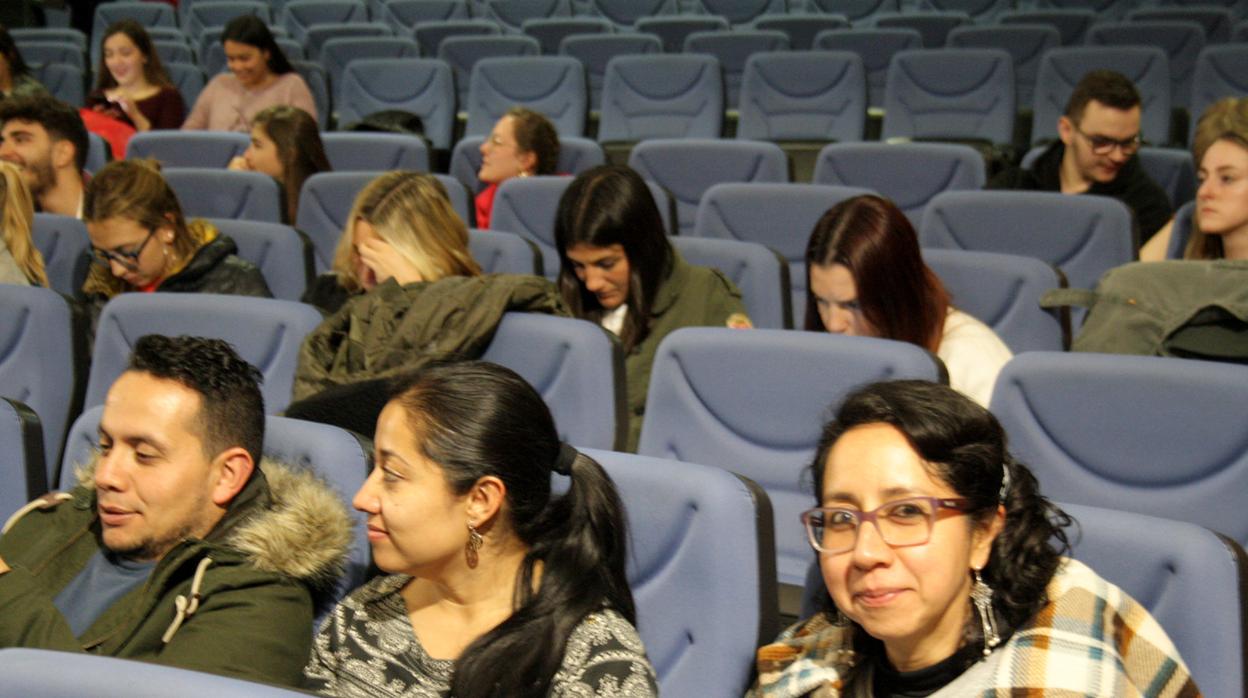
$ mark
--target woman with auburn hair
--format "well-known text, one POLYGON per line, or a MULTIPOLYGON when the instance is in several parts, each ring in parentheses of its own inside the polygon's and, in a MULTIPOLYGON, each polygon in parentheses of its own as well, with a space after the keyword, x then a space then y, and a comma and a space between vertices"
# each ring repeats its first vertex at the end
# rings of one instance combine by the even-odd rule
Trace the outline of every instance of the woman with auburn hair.
POLYGON ((480 147, 482 162, 477 177, 480 182, 487 185, 475 198, 475 212, 478 228, 486 229, 490 227, 493 202, 500 184, 510 178, 537 175, 552 175, 556 173, 560 149, 558 134, 553 124, 543 114, 524 107, 512 107, 501 117, 480 147))
POLYGON ((869 385, 850 395, 823 429, 811 467, 815 506, 787 525, 803 525, 817 557, 822 584, 818 613, 784 631, 777 641, 758 650, 758 680, 748 695, 753 698, 844 698, 868 696, 1149 696, 1155 698, 1199 697, 1200 693, 1170 638, 1144 607, 1081 562, 1067 557, 1069 516, 1041 494, 1034 474, 1007 451, 1005 431, 989 411, 947 386, 921 381, 890 381, 869 385))
POLYGON ((96 87, 86 98, 86 106, 124 123, 141 132, 156 129, 175 129, 181 126, 185 116, 185 105, 181 95, 168 76, 149 35, 141 24, 132 19, 117 21, 106 29, 98 62, 96 87))
POLYGON ((865 195, 845 200, 828 210, 814 226, 806 251, 807 281, 806 330, 891 339, 915 344, 937 355, 948 368, 950 384, 981 404, 987 406, 998 373, 1013 355, 1010 350, 986 324, 954 308, 940 280, 923 262, 915 231, 907 218, 893 203, 879 196, 865 195))
POLYGON ((0 247, 0 284, 10 284, 48 286, 43 257, 33 243, 32 234, 34 215, 33 199, 17 166, 7 162, 0 162, 0 230, 3 234, 4 245, 0 247))
POLYGON ((260 172, 274 178, 281 185, 284 201, 283 220, 293 225, 296 218, 300 193, 304 182, 314 174, 331 170, 319 133, 319 127, 313 117, 299 108, 287 105, 278 105, 265 109, 256 115, 252 122, 249 146, 243 155, 232 158, 228 169, 260 172))
POLYGON ((305 294, 303 301, 316 306, 326 313, 335 313, 350 297, 370 291, 392 277, 400 286, 420 281, 436 281, 449 276, 476 276, 482 270, 469 251, 467 227, 453 209, 443 185, 431 175, 405 171, 392 171, 375 178, 357 195, 336 249, 331 271, 318 277, 305 294))
POLYGON ((544 399, 519 374, 493 363, 466 361, 434 364, 399 382, 376 422, 376 466, 352 502, 366 516, 373 559, 384 574, 348 595, 321 625, 306 672, 306 686, 324 695, 353 698, 383 694, 393 696, 657 696, 656 677, 636 630, 634 602, 625 574, 628 546, 624 508, 610 478, 598 463, 561 441, 544 399), (553 474, 568 483, 561 493, 552 492, 553 474))
POLYGON ((109 163, 89 180, 84 195, 83 215, 91 242, 94 263, 82 288, 82 294, 97 310, 112 297, 124 292, 192 292, 272 297, 262 274, 253 264, 238 257, 235 243, 202 218, 186 222, 176 196, 159 172, 159 167, 154 161, 126 160, 109 163))

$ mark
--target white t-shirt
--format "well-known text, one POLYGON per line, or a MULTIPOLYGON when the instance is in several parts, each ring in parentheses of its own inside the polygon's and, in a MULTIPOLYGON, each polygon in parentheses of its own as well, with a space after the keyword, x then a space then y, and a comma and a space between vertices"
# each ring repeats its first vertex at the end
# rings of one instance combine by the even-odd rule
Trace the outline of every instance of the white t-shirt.
POLYGON ((623 324, 628 311, 628 305, 625 303, 610 311, 604 313, 601 318, 600 325, 618 337, 621 333, 623 328, 623 324))
POLYGON ((937 354, 948 370, 951 387, 971 398, 984 407, 988 406, 997 377, 1002 368, 1012 357, 1012 352, 990 327, 964 312, 951 308, 945 321, 937 354))

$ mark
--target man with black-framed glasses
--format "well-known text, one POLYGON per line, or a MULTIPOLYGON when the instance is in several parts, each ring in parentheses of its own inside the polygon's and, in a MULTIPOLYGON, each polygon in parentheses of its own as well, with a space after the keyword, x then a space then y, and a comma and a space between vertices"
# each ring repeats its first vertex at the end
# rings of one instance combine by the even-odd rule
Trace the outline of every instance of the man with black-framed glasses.
POLYGON ((1171 204, 1165 192, 1143 169, 1136 154, 1140 147, 1141 97, 1130 79, 1114 71, 1096 70, 1086 74, 1075 88, 1058 123, 1059 140, 1048 147, 1028 169, 1008 168, 990 180, 986 188, 1049 191, 1071 194, 1091 194, 1114 197, 1124 202, 1134 213, 1141 243, 1152 237, 1172 216, 1171 204))

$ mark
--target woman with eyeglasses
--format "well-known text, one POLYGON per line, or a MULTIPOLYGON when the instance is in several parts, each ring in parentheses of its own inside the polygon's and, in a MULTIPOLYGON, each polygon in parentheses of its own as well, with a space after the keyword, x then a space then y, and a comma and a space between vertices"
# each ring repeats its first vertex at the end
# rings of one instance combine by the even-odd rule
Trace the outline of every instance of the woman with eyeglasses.
POLYGON ((804 329, 856 336, 869 336, 913 343, 935 354, 947 365, 950 384, 985 407, 989 402, 997 375, 1013 354, 989 326, 953 307, 941 282, 922 260, 916 233, 906 216, 891 202, 879 196, 865 195, 845 200, 828 210, 813 228, 806 251, 807 293, 804 329))
POLYGON ((509 178, 555 174, 559 158, 560 144, 556 128, 543 114, 524 107, 510 108, 498 121, 479 149, 482 159, 477 178, 485 187, 475 197, 474 203, 477 228, 490 229, 493 203, 499 186, 509 178))
POLYGON ((872 384, 849 396, 823 430, 812 465, 816 507, 801 515, 811 544, 816 551, 826 593, 820 595, 821 611, 783 632, 778 641, 758 651, 758 682, 749 695, 757 697, 941 696, 1032 695, 1198 696, 1198 691, 1175 647, 1147 610, 1082 563, 1066 557, 1068 516, 1040 494, 1033 474, 1007 452, 1003 428, 988 411, 947 386, 921 381, 895 381, 872 384))
POLYGON ((97 309, 117 294, 130 291, 153 292, 211 293, 271 297, 271 293, 257 266, 238 257, 235 243, 206 221, 198 219, 187 222, 175 194, 161 175, 155 161, 126 160, 109 163, 91 178, 85 190, 83 212, 95 262, 82 288, 82 295, 97 309))

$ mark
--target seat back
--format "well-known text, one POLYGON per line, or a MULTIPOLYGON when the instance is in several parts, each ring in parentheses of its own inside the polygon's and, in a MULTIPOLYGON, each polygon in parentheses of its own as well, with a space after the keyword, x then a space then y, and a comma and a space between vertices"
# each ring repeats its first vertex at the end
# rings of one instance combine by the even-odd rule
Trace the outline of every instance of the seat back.
POLYGON ((105 307, 98 322, 85 402, 88 407, 103 403, 108 390, 124 370, 136 340, 147 334, 210 336, 229 342, 240 356, 261 371, 264 378, 262 389, 267 414, 281 413, 290 402, 299 350, 304 337, 321 323, 322 315, 311 306, 291 301, 229 295, 160 293, 126 293, 113 298, 105 307))
MULTIPOLYGON (((605 155, 601 146, 595 141, 581 137, 561 135, 559 139, 559 155, 555 172, 562 175, 575 175, 605 163, 605 155)), ((485 136, 466 136, 457 142, 452 152, 449 173, 462 184, 469 192, 476 192, 484 187, 477 177, 482 163, 481 147, 485 140, 485 136)))
POLYGON ((374 172, 327 172, 314 175, 305 180, 300 196, 295 227, 308 236, 313 248, 314 272, 319 275, 331 267, 334 254, 351 208, 358 193, 380 173, 374 172))
POLYGON ((253 263, 262 273, 268 286, 274 297, 282 300, 299 301, 306 290, 311 266, 311 251, 303 236, 291 226, 281 224, 246 220, 215 218, 209 221, 222 233, 230 237, 236 244, 239 257, 253 263))
POLYGON ((702 198, 693 232, 694 236, 744 241, 762 244, 775 251, 786 263, 790 285, 790 305, 794 326, 800 328, 804 326, 807 291, 805 252, 810 235, 817 221, 832 207, 846 199, 873 192, 862 188, 808 184, 757 184, 724 183, 711 186, 702 198))
POLYGON ((320 52, 320 59, 326 69, 335 102, 341 104, 343 100, 341 95, 342 77, 348 63, 354 60, 365 58, 420 58, 419 47, 413 39, 406 37, 382 36, 366 36, 364 37, 338 37, 327 39, 322 46, 320 52))
POLYGON ((555 17, 553 18, 535 18, 524 21, 522 28, 524 34, 537 40, 541 47, 541 55, 556 55, 560 53, 559 48, 563 39, 569 36, 578 35, 610 34, 613 30, 613 26, 607 19, 588 17, 555 17))
POLYGON ((987 24, 995 21, 1001 13, 1012 8, 1016 4, 1011 0, 924 0, 924 4, 934 10, 942 12, 959 12, 968 15, 975 24, 987 24))
MULTIPOLYGON (((133 19, 144 27, 158 26, 176 28, 177 22, 173 6, 167 4, 135 1, 118 1, 96 4, 93 16, 89 56, 93 57, 101 55, 100 49, 106 29, 111 25, 124 19, 133 19)), ((74 102, 71 104, 81 104, 81 102, 74 102)))
POLYGON ((1177 209, 1174 215, 1170 241, 1166 253, 1166 259, 1183 259, 1185 250, 1192 230, 1195 208, 1195 202, 1188 202, 1177 209))
POLYGON ((469 249, 474 259, 481 266, 483 273, 531 274, 542 275, 542 254, 535 243, 520 235, 499 230, 489 230, 469 228, 469 249))
POLYGON ((1001 25, 1023 24, 1030 25, 1045 25, 1055 27, 1061 34, 1061 46, 1078 46, 1084 43, 1089 29, 1100 17, 1095 11, 1086 8, 1086 4, 1081 1, 1080 6, 1064 9, 1048 9, 1014 10, 1003 12, 998 20, 1001 25))
POLYGON ((687 262, 720 270, 741 291, 746 311, 755 327, 767 329, 786 329, 792 327, 792 317, 790 296, 789 265, 777 252, 758 243, 735 240, 678 236, 669 240, 687 262))
POLYGON ((675 0, 589 0, 589 14, 601 16, 611 21, 617 30, 632 31, 639 20, 652 16, 661 15, 673 15, 679 11, 679 3, 675 0))
POLYGON ((977 26, 962 26, 954 28, 948 36, 948 46, 954 48, 993 48, 1007 51, 1012 58, 1014 71, 1016 105, 1028 108, 1032 105, 1041 56, 1046 52, 1060 45, 1061 35, 1055 27, 1044 25, 981 25, 977 26))
POLYGON ((893 56, 900 51, 922 48, 922 38, 918 31, 910 28, 857 28, 829 30, 821 32, 815 37, 813 49, 817 51, 846 51, 857 54, 862 60, 868 87, 868 104, 872 107, 883 107, 888 70, 893 56))
MULTIPOLYGON (((64 298, 52 290, 31 286, 2 285, 0 292, 0 396, 20 402, 35 412, 42 429, 40 449, 45 456, 39 462, 48 464, 47 482, 55 482, 55 469, 75 401, 76 386, 75 345, 70 307, 64 298)), ((17 496, 26 497, 24 489, 17 496)))
POLYGON ((203 168, 171 168, 162 169, 162 175, 177 197, 187 218, 238 218, 279 224, 283 219, 280 188, 276 180, 264 173, 203 168))
POLYGON ((586 72, 589 88, 590 107, 594 109, 600 108, 602 91, 605 78, 606 66, 611 59, 619 55, 633 55, 656 54, 662 52, 662 45, 657 36, 646 34, 614 34, 608 35, 597 34, 572 36, 567 37, 560 42, 558 54, 571 56, 581 62, 586 72))
POLYGON ((722 79, 718 62, 714 57, 703 55, 626 55, 613 57, 607 64, 604 79, 598 137, 599 142, 624 142, 655 138, 717 138, 721 134, 724 107, 722 79))
POLYGON ((484 4, 485 12, 483 16, 496 22, 506 33, 519 34, 525 21, 542 18, 566 17, 572 14, 569 0, 485 0, 484 4))
POLYGON ((441 44, 445 39, 456 36, 469 36, 496 35, 502 33, 496 22, 485 19, 453 19, 449 20, 423 21, 416 24, 412 32, 421 48, 423 54, 428 57, 438 57, 441 44))
POLYGON ((1033 469, 1045 495, 1066 502, 1109 507, 1195 523, 1222 533, 1241 543, 1248 539, 1248 518, 1239 495, 1248 484, 1248 432, 1242 429, 1242 415, 1248 403, 1248 373, 1240 366, 1182 359, 1098 354, 1031 352, 1016 356, 1001 370, 990 405, 1009 436, 1013 453, 1033 469))
POLYGON ((223 27, 235 17, 248 14, 257 16, 267 25, 272 23, 271 9, 268 3, 251 0, 214 0, 210 2, 198 2, 190 4, 184 13, 183 28, 187 36, 195 41, 207 27, 223 27))
POLYGON ((1097 21, 1111 22, 1120 20, 1125 18, 1127 12, 1141 4, 1134 0, 1038 0, 1036 8, 1042 10, 1067 10, 1076 9, 1082 12, 1093 12, 1097 21))
POLYGON ((1075 87, 1087 72, 1098 69, 1109 69, 1121 73, 1135 85, 1142 99, 1141 136, 1151 143, 1162 144, 1168 142, 1171 113, 1169 62, 1163 49, 1153 46, 1090 46, 1086 47, 1062 47, 1049 51, 1042 59, 1036 86, 1032 142, 1057 138, 1057 124, 1075 87))
POLYGON ((728 21, 723 17, 708 15, 680 15, 678 16, 658 16, 641 18, 636 25, 636 31, 657 36, 661 41, 665 53, 680 53, 688 36, 693 33, 707 31, 729 31, 728 21))
POLYGON ((540 52, 540 44, 530 36, 513 35, 468 35, 447 37, 440 43, 436 56, 450 65, 454 73, 457 100, 460 105, 460 111, 468 111, 470 83, 474 67, 478 61, 487 58, 522 56, 537 56, 540 52))
POLYGON ((1206 45, 1205 29, 1196 21, 1134 21, 1098 24, 1090 28, 1087 39, 1089 46, 1154 46, 1162 48, 1166 52, 1169 62, 1171 82, 1171 95, 1173 106, 1185 109, 1190 104, 1192 79, 1197 57, 1206 45))
POLYGON ((811 12, 822 13, 838 13, 843 15, 852 22, 856 24, 862 24, 862 20, 873 20, 877 15, 901 11, 901 0, 807 0, 806 9, 811 12))
POLYGON ((695 32, 686 37, 684 45, 684 54, 710 54, 719 60, 724 77, 726 105, 734 109, 738 103, 746 62, 753 55, 771 52, 788 51, 790 47, 788 36, 781 31, 738 29, 728 32, 695 32))
POLYGON ((787 158, 779 146, 769 142, 707 139, 655 139, 639 143, 630 154, 629 165, 644 178, 656 182, 667 190, 676 201, 679 234, 692 233, 699 204, 703 195, 712 185, 724 182, 789 182, 787 158))
POLYGON ((1011 143, 1013 135, 1015 111, 1013 60, 1008 52, 998 49, 944 49, 904 51, 894 55, 889 70, 885 93, 885 110, 882 138, 929 139, 981 139, 993 143, 1011 143))
POLYGON ((1225 45, 1207 46, 1199 54, 1193 76, 1188 143, 1192 140, 1199 117, 1210 105, 1227 96, 1248 94, 1248 45, 1240 44, 1229 44, 1225 45))
POLYGON ((506 179, 499 188, 494 200, 490 224, 491 228, 518 234, 535 243, 540 251, 543 262, 542 274, 551 279, 555 278, 559 271, 560 261, 555 242, 554 228, 559 201, 573 179, 556 175, 506 179))
POLYGON ((61 63, 70 65, 80 70, 86 70, 86 62, 83 51, 75 42, 47 40, 39 41, 23 41, 19 48, 23 59, 29 65, 35 65, 49 63, 61 63))
POLYGON ((81 50, 85 52, 88 44, 87 37, 82 31, 76 28, 48 26, 44 27, 11 27, 8 31, 20 48, 28 41, 65 41, 72 42, 79 46, 81 50))
POLYGON ((432 59, 394 58, 388 59, 353 59, 344 69, 338 105, 339 124, 352 124, 375 112, 392 109, 410 112, 421 118, 425 136, 436 149, 450 149, 456 113, 454 85, 451 68, 441 61, 432 59))
POLYGON ((1052 192, 1008 191, 964 191, 944 193, 934 198, 927 208, 919 232, 920 245, 927 248, 968 250, 1019 255, 1039 259, 1061 269, 1073 288, 1094 288, 1103 273, 1109 269, 1132 261, 1134 250, 1131 212, 1121 201, 1108 197, 1073 197, 1052 192))
POLYGON ((588 110, 588 99, 584 69, 580 62, 568 56, 533 56, 524 57, 483 58, 473 66, 467 106, 468 116, 465 134, 487 136, 498 120, 512 107, 520 105, 541 113, 549 119, 560 135, 583 136, 588 110))
POLYGON ((1140 164, 1149 177, 1166 191, 1172 207, 1177 207, 1194 200, 1197 187, 1196 170, 1189 150, 1173 148, 1141 147, 1138 153, 1140 164))
POLYGON ((780 141, 803 140, 860 141, 864 135, 867 107, 867 86, 862 60, 857 54, 840 50, 753 54, 746 62, 742 79, 737 137, 743 139, 780 141))
POLYGON ((409 35, 419 22, 468 19, 470 15, 468 4, 459 0, 385 0, 383 20, 396 29, 396 34, 409 35))
POLYGON ((923 216, 923 211, 933 197, 946 190, 982 189, 986 178, 983 158, 973 148, 963 145, 927 143, 886 144, 882 143, 839 143, 824 147, 816 164, 813 179, 814 183, 860 187, 872 190, 893 201, 907 216, 917 229, 923 216))
POLYGON ((90 264, 89 250, 90 241, 84 224, 78 218, 45 213, 35 213, 31 238, 43 257, 49 285, 52 289, 67 296, 72 296, 78 293, 85 278, 90 264))
POLYGON ((320 65, 324 65, 323 48, 328 42, 335 39, 384 38, 392 36, 392 30, 390 26, 379 22, 361 22, 357 23, 336 23, 316 24, 309 26, 303 38, 302 43, 306 48, 305 53, 307 60, 313 61, 320 65))
POLYGON ((282 7, 280 22, 292 38, 302 42, 306 37, 309 27, 320 24, 340 24, 369 21, 367 7, 361 0, 291 0, 282 7))
POLYGON ((429 156, 428 147, 422 137, 410 134, 367 132, 326 132, 321 134, 324 151, 334 172, 406 170, 429 173, 429 156))
POLYGON ((0 445, 6 456, 0 463, 0 520, 7 521, 14 513, 28 502, 48 492, 48 476, 45 463, 43 436, 39 418, 34 411, 19 401, 6 397, 0 397, 0 445))
POLYGON ((791 49, 797 51, 810 51, 818 34, 823 31, 848 28, 850 22, 842 15, 829 15, 800 12, 795 12, 784 15, 766 15, 755 21, 753 25, 756 29, 780 31, 788 37, 791 49))
POLYGON ((491 342, 481 358, 510 368, 531 384, 542 396, 552 413, 561 439, 576 446, 607 449, 622 449, 627 431, 627 406, 625 393, 623 352, 618 340, 600 326, 589 321, 531 313, 506 313, 500 323, 491 342))
POLYGON ((1191 21, 1200 24, 1204 30, 1208 43, 1217 44, 1229 42, 1235 17, 1231 9, 1210 4, 1163 7, 1140 7, 1127 13, 1127 19, 1134 22, 1173 21, 1191 21))
POLYGON ((53 97, 67 104, 82 104, 85 97, 84 83, 85 77, 84 70, 71 65, 60 63, 47 63, 32 66, 32 73, 53 97))
POLYGON ((949 294, 953 305, 989 326, 1015 354, 1025 351, 1061 351, 1065 349, 1066 334, 1060 314, 1040 308, 1040 297, 1048 290, 1065 286, 1065 278, 1051 265, 1040 260, 1021 256, 961 250, 928 249, 923 251, 924 262, 938 277, 949 294))
POLYGON ((192 63, 187 63, 170 61, 163 64, 174 86, 178 91, 186 105, 193 105, 206 83, 203 70, 198 66, 192 63))
POLYGON ((771 15, 783 15, 787 12, 786 2, 782 0, 697 0, 696 9, 706 14, 724 17, 734 28, 745 28, 752 25, 755 21, 771 15))
POLYGON ((962 12, 918 11, 879 14, 875 20, 875 26, 883 28, 909 28, 918 31, 922 38, 922 47, 930 49, 938 49, 945 46, 948 35, 953 28, 971 23, 969 16, 962 12))
POLYGON ((628 578, 637 608, 637 625, 647 653, 658 674, 660 692, 665 695, 741 695, 748 687, 755 648, 774 639, 775 597, 774 545, 769 498, 755 483, 720 468, 607 451, 585 450, 584 454, 598 461, 610 476, 628 514, 629 551, 628 578))
POLYGON ((942 371, 937 359, 915 345, 888 340, 819 333, 760 329, 746 332, 724 328, 682 328, 666 336, 659 348, 652 368, 639 448, 641 454, 717 466, 756 480, 768 494, 775 512, 779 581, 800 586, 813 555, 797 517, 814 503, 814 496, 802 480, 802 472, 810 463, 826 413, 852 389, 874 381, 891 378, 939 379, 942 371))
POLYGON ((327 73, 320 63, 309 60, 299 60, 291 59, 290 63, 295 70, 304 80, 312 96, 316 113, 317 123, 322 131, 328 129, 332 107, 329 90, 327 73))
POLYGON ((241 156, 250 144, 249 135, 235 132, 204 131, 153 130, 135 133, 129 141, 126 151, 126 159, 149 158, 159 161, 163 168, 215 168, 224 169, 234 157, 241 156))

